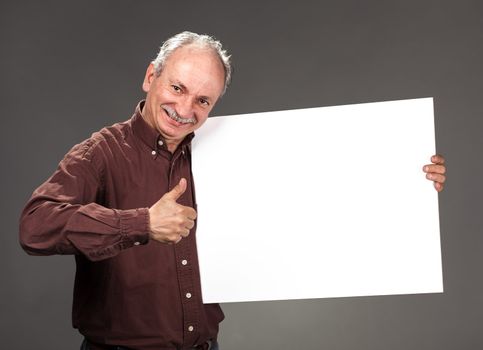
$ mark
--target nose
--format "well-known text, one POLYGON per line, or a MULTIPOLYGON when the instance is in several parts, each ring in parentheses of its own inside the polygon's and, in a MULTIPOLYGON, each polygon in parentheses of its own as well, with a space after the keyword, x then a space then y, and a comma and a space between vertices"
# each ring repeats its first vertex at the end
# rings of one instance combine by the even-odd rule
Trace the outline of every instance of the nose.
POLYGON ((184 97, 180 99, 177 104, 177 112, 180 117, 188 119, 193 117, 194 115, 194 107, 193 109, 194 104, 194 100, 192 97, 188 96, 182 96, 184 97))

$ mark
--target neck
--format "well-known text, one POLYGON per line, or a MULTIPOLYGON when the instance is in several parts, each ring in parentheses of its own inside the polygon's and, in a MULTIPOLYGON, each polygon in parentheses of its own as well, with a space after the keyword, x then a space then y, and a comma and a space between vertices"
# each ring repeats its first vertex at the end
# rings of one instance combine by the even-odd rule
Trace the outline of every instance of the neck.
POLYGON ((170 151, 173 155, 174 153, 181 142, 182 141, 172 140, 165 140, 166 142, 166 146, 169 152, 170 151))

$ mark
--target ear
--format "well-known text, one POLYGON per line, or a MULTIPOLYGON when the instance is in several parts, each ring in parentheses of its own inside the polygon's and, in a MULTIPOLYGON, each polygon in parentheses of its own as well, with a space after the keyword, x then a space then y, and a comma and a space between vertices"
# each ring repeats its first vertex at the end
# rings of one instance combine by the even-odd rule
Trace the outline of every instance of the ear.
POLYGON ((152 83, 156 76, 156 71, 155 73, 154 65, 151 63, 148 67, 146 71, 146 73, 142 86, 144 92, 148 92, 150 89, 152 83))

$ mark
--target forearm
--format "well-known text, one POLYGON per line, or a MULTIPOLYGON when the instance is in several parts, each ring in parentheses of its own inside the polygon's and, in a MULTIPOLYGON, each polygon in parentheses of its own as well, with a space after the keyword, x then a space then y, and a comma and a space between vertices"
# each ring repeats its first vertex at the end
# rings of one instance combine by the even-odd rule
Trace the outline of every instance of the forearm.
POLYGON ((20 220, 20 243, 26 252, 33 255, 71 254, 82 254, 91 260, 100 260, 117 255, 120 251, 138 244, 147 242, 148 238, 149 223, 148 208, 124 210, 109 209, 95 203, 91 203, 86 205, 63 203, 45 199, 33 197, 24 210, 20 220))

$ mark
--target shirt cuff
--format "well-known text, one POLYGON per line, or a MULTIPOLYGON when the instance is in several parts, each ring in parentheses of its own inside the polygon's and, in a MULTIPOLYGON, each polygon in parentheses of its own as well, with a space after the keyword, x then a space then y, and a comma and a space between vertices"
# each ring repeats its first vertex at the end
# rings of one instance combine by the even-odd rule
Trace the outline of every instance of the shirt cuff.
POLYGON ((120 211, 120 231, 122 238, 123 248, 127 248, 136 245, 144 244, 148 243, 149 239, 149 213, 148 208, 140 208, 134 209, 124 210, 120 211))

